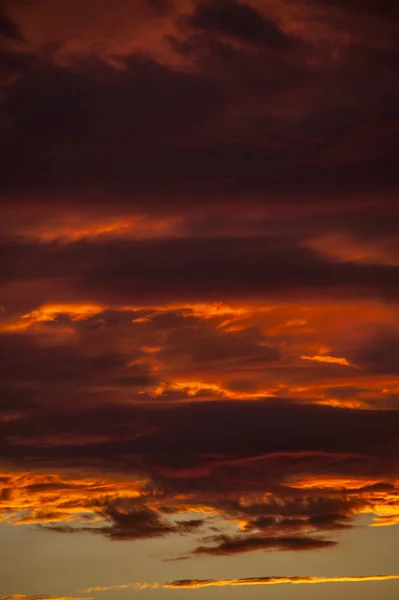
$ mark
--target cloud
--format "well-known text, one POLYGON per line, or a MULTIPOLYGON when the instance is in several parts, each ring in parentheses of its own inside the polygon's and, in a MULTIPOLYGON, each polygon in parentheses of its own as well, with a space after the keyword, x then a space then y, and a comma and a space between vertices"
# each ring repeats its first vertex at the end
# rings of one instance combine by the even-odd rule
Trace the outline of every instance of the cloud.
POLYGON ((0 12, 0 38, 3 37, 12 41, 20 42, 25 41, 16 23, 10 18, 6 15, 0 12))
POLYGON ((398 372, 397 354, 399 350, 399 337, 396 332, 388 331, 378 331, 373 334, 365 336, 365 339, 360 343, 356 353, 357 360, 363 367, 372 372, 385 374, 392 373, 394 374, 398 372))
POLYGON ((398 297, 397 275, 399 267, 395 266, 328 262, 311 250, 297 247, 295 242, 272 236, 254 238, 247 236, 238 239, 226 237, 214 238, 187 238, 145 241, 131 240, 97 240, 72 243, 5 243, 3 250, 7 253, 8 261, 2 277, 3 284, 11 285, 14 280, 37 282, 44 280, 50 289, 46 293, 48 300, 55 297, 51 283, 59 279, 61 273, 69 274, 69 285, 95 304, 150 304, 156 295, 159 303, 182 304, 216 302, 265 302, 269 299, 282 302, 290 294, 296 294, 297 300, 320 299, 326 290, 332 298, 340 299, 382 296, 394 300, 398 297), (209 255, 213 257, 209 265, 209 255))
POLYGON ((259 550, 297 551, 318 550, 333 547, 337 542, 320 538, 301 536, 285 536, 279 537, 253 536, 230 538, 227 536, 216 536, 214 541, 219 543, 215 546, 200 546, 195 549, 195 554, 203 554, 220 556, 223 555, 229 556, 234 554, 259 550))
MULTIPOLYGON (((36 469, 41 465, 48 469, 82 464, 95 470, 99 461, 107 470, 119 473, 116 478, 69 476, 53 474, 3 473, 0 508, 10 524, 35 524, 54 533, 87 533, 104 535, 113 541, 148 539, 174 535, 204 535, 208 528, 216 524, 221 532, 228 523, 230 532, 211 536, 194 551, 198 554, 227 555, 259 550, 302 551, 329 548, 337 541, 318 537, 321 532, 331 532, 355 525, 354 518, 363 512, 374 516, 378 525, 394 523, 399 513, 398 489, 395 483, 395 461, 386 455, 369 461, 369 447, 357 444, 358 450, 363 449, 364 454, 343 456, 342 451, 331 454, 294 450, 278 453, 265 449, 262 457, 259 442, 250 443, 256 433, 252 424, 250 437, 241 427, 249 405, 246 401, 238 421, 235 440, 241 439, 243 446, 236 445, 232 455, 215 424, 217 410, 215 405, 208 407, 214 421, 211 427, 206 427, 199 417, 204 406, 200 405, 192 416, 196 424, 195 431, 179 414, 182 408, 157 410, 158 417, 164 426, 152 435, 120 442, 122 421, 128 430, 133 422, 140 428, 148 427, 143 408, 136 410, 132 421, 111 409, 104 417, 111 432, 116 423, 115 435, 118 439, 73 447, 60 443, 47 447, 33 440, 20 447, 11 444, 6 451, 9 456, 17 456, 19 466, 25 462, 24 453, 35 456, 34 464, 36 469), (208 438, 215 436, 212 444, 193 444, 194 431, 205 432, 208 438), (127 479, 121 472, 136 473, 136 479, 127 479), (164 452, 165 443, 169 444, 169 453, 164 452), (327 470, 335 476, 322 476, 327 470), (232 536, 231 525, 238 532, 232 536)), ((309 438, 314 425, 303 412, 300 420, 310 427, 302 434, 309 438)), ((253 423, 261 421, 260 414, 253 411, 256 402, 247 414, 253 423)), ((322 409, 329 424, 337 409, 322 409)), ((277 428, 271 419, 272 412, 266 411, 265 421, 277 428)), ((392 414, 385 413, 394 433, 397 424, 392 422, 392 414)), ((148 418, 154 428, 154 411, 148 408, 148 418)), ((235 404, 226 407, 232 420, 235 404)), ((85 421, 81 414, 73 423, 85 421)), ((368 428, 375 417, 371 411, 368 428)), ((220 426, 227 421, 221 414, 220 426)), ((272 448, 276 446, 276 438, 271 440, 272 448)))
POLYGON ((383 47, 366 39, 371 19, 366 22, 364 34, 359 36, 359 19, 338 19, 312 7, 312 3, 296 3, 299 26, 295 27, 288 11, 275 5, 270 16, 259 2, 196 2, 190 14, 185 3, 149 2, 128 3, 120 0, 118 14, 111 19, 106 2, 89 3, 85 15, 67 16, 60 25, 51 3, 43 0, 37 3, 35 15, 29 7, 10 7, 10 19, 18 19, 27 38, 27 52, 3 56, 10 72, 2 106, 2 142, 5 154, 1 173, 5 189, 26 203, 42 203, 46 194, 61 189, 81 208, 105 203, 108 191, 121 201, 134 191, 144 193, 147 201, 164 210, 163 195, 168 189, 168 206, 203 203, 244 194, 260 205, 276 205, 275 198, 305 196, 323 194, 338 200, 341 192, 350 188, 352 197, 378 190, 382 179, 387 189, 398 189, 397 175, 391 157, 396 142, 392 133, 397 116, 397 90, 394 67, 397 50, 395 40, 387 37, 383 47), (336 56, 329 42, 330 38, 338 45, 336 56), (320 35, 324 39, 323 52, 318 51, 320 35), (369 88, 375 76, 380 85, 369 88), (368 144, 370 135, 376 136, 375 144, 368 144), (30 97, 29 110, 22 100, 30 97))
POLYGON ((229 586, 262 585, 274 585, 291 583, 292 584, 308 584, 331 583, 355 583, 375 581, 389 581, 399 579, 399 575, 369 575, 367 576, 328 577, 265 577, 240 579, 212 580, 214 579, 202 580, 189 579, 185 580, 178 580, 164 584, 164 587, 169 588, 184 589, 208 587, 229 586))
POLYGON ((93 600, 92 598, 84 597, 85 598, 73 596, 59 596, 37 595, 13 594, 9 596, 3 595, 0 596, 1 600, 93 600))
POLYGON ((214 33, 230 36, 246 43, 275 47, 290 47, 290 39, 286 36, 283 33, 274 22, 268 19, 249 4, 244 2, 237 2, 234 0, 223 0, 216 4, 209 2, 199 2, 196 6, 192 14, 187 20, 188 25, 194 29, 205 30, 214 33))
POLYGON ((188 533, 195 530, 204 524, 202 519, 193 519, 173 524, 169 523, 161 518, 158 512, 141 506, 132 506, 129 500, 120 500, 111 505, 107 506, 104 515, 106 519, 111 521, 111 526, 105 527, 98 531, 104 534, 114 540, 133 540, 143 538, 162 537, 165 535, 173 533, 188 533))
POLYGON ((337 577, 315 577, 307 576, 285 577, 260 577, 229 579, 184 579, 172 581, 161 584, 157 583, 151 584, 130 583, 126 584, 106 586, 93 586, 83 592, 88 593, 102 591, 108 591, 121 590, 129 588, 144 589, 148 587, 159 587, 167 589, 196 589, 210 587, 231 587, 242 586, 265 585, 295 584, 299 585, 333 583, 361 583, 374 582, 393 581, 399 579, 399 575, 393 574, 386 575, 347 576, 337 577))
POLYGON ((374 16, 380 16, 386 18, 390 18, 397 10, 397 5, 395 0, 385 0, 378 5, 371 0, 349 0, 348 2, 344 0, 317 0, 317 3, 324 4, 328 6, 339 8, 341 10, 346 11, 348 10, 357 13, 365 13, 374 16))
POLYGON ((362 514, 376 525, 392 525, 399 520, 398 463, 399 392, 397 376, 398 332, 397 149, 399 90, 396 70, 398 50, 394 5, 340 0, 274 2, 246 1, 194 2, 151 0, 107 2, 87 0, 84 12, 65 10, 61 20, 56 2, 7 2, 7 16, 1 19, 0 177, 2 182, 0 309, 0 451, 7 459, 0 480, 0 517, 12 525, 67 533, 101 535, 116 542, 187 535, 197 556, 257 551, 314 550, 333 547, 336 533, 355 526, 362 514))
POLYGON ((120 584, 116 584, 108 586, 94 586, 82 591, 82 593, 87 593, 109 591, 129 589, 133 588, 138 590, 149 589, 155 589, 159 587, 159 583, 143 583, 133 582, 135 583, 120 584))
POLYGON ((353 366, 346 358, 336 357, 325 355, 317 355, 313 356, 301 356, 300 358, 303 360, 309 360, 319 362, 323 362, 329 364, 338 364, 344 366, 353 366))
POLYGON ((364 347, 363 333, 359 340, 352 331, 374 330, 374 323, 391 318, 391 312, 379 304, 312 307, 249 304, 125 305, 49 303, 7 320, 7 311, 2 312, 4 330, 1 336, 3 394, 0 401, 0 433, 10 475, 5 478, 0 491, 0 509, 9 522, 20 526, 30 524, 61 533, 93 533, 114 540, 136 540, 178 535, 196 537, 196 546, 212 553, 223 552, 226 539, 233 552, 270 549, 329 547, 324 536, 356 525, 356 517, 366 512, 379 525, 393 524, 399 515, 396 470, 398 414, 394 400, 396 382, 362 364, 361 372, 315 361, 300 361, 297 357, 321 351, 321 337, 334 356, 348 356, 358 362, 353 350, 364 347), (222 536, 211 544, 202 538, 215 525, 222 536), (53 474, 50 478, 29 476, 29 469, 53 474), (109 474, 104 482, 98 474, 99 464, 109 474), (17 467, 26 471, 20 478, 13 471, 17 467), (58 473, 74 471, 72 480, 58 473), (118 485, 112 476, 122 477, 118 485))

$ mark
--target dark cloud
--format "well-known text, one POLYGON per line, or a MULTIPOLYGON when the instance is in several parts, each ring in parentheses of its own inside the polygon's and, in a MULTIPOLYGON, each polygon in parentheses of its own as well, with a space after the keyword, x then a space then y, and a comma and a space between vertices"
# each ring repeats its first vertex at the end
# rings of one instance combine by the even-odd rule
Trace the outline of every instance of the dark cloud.
POLYGON ((215 366, 219 361, 234 360, 241 364, 245 361, 253 363, 257 361, 277 361, 281 354, 278 347, 267 345, 267 341, 260 331, 255 329, 247 329, 241 332, 225 332, 206 325, 199 328, 196 324, 191 328, 187 325, 170 333, 166 340, 165 348, 160 352, 160 357, 166 357, 171 354, 176 355, 183 355, 189 353, 193 364, 210 364, 215 366))
POLYGON ((187 20, 190 27, 215 33, 224 34, 251 44, 260 44, 265 46, 280 47, 286 47, 290 45, 291 41, 278 27, 275 23, 265 17, 253 7, 250 4, 233 0, 222 0, 216 3, 210 2, 199 2, 195 8, 193 13, 187 20))
MULTIPOLYGON (((298 247, 293 239, 289 244, 285 238, 256 237, 196 239, 192 238, 146 241, 86 241, 68 244, 25 244, 5 243, 1 251, 8 257, 2 273, 3 282, 12 282, 19 278, 32 281, 47 279, 49 283, 63 274, 82 295, 101 302, 150 302, 155 294, 160 301, 193 301, 203 299, 214 301, 282 296, 291 293, 304 296, 324 294, 326 289, 334 296, 354 297, 366 295, 396 299, 398 295, 398 267, 394 265, 376 265, 358 262, 330 260, 307 248, 298 247)), ((57 290, 47 292, 48 299, 57 290)))
MULTIPOLYGON (((132 467, 149 468, 162 473, 173 475, 192 469, 194 480, 176 479, 173 485, 183 486, 222 486, 225 479, 238 490, 247 485, 239 476, 246 472, 255 480, 260 477, 279 485, 289 475, 294 476, 297 472, 324 473, 327 460, 332 471, 348 475, 353 471, 382 478, 381 468, 384 462, 389 473, 397 448, 397 411, 353 410, 291 403, 282 399, 253 402, 219 401, 170 405, 160 402, 145 404, 106 404, 105 399, 92 408, 79 402, 69 407, 69 415, 55 407, 44 420, 41 415, 33 414, 2 426, 10 437, 9 452, 22 458, 33 451, 38 460, 79 461, 79 457, 114 461, 119 455, 122 470, 127 463, 132 467), (74 449, 60 444, 57 448, 35 447, 35 437, 51 432, 55 436, 72 431, 87 436, 108 432, 111 441, 74 449), (205 468, 206 478, 196 481, 196 468, 205 468), (12 439, 24 436, 24 446, 14 445, 12 439), (147 436, 134 436, 137 431, 149 431, 147 436), (375 463, 369 463, 368 455, 375 456, 375 463)), ((319 509, 315 499, 318 513, 341 512, 335 504, 328 509, 323 503, 319 509)), ((299 515, 305 508, 300 504, 290 506, 287 516, 299 515)), ((263 504, 259 514, 273 514, 273 504, 266 510, 263 504)))
POLYGON ((201 519, 195 520, 189 520, 178 524, 170 523, 161 518, 157 512, 148 508, 137 506, 131 506, 129 501, 120 500, 107 507, 103 517, 111 521, 111 525, 99 530, 99 532, 104 534, 114 540, 131 540, 143 538, 160 537, 173 533, 187 533, 196 529, 204 523, 201 519))
POLYGON ((123 353, 92 348, 83 348, 81 344, 74 341, 58 344, 53 342, 41 343, 37 338, 22 334, 18 335, 0 334, 0 350, 1 364, 0 373, 3 383, 8 382, 9 385, 21 383, 27 385, 31 384, 33 389, 39 385, 43 393, 46 388, 51 389, 55 385, 64 385, 68 388, 81 385, 87 387, 94 383, 106 382, 110 385, 145 387, 154 381, 152 377, 145 367, 130 363, 139 355, 134 350, 131 354, 124 355, 123 353))
POLYGON ((1 12, 0 13, 0 40, 2 36, 3 37, 13 41, 22 42, 24 39, 16 23, 9 17, 1 12))
POLYGON ((379 2, 375 2, 371 0, 313 0, 314 4, 323 6, 324 5, 333 7, 345 11, 350 10, 362 14, 368 14, 374 16, 379 16, 387 18, 391 18, 398 12, 398 6, 396 0, 382 0, 379 2))
POLYGON ((175 4, 174 0, 146 0, 147 4, 154 13, 158 15, 164 15, 168 14, 172 12, 175 4))
MULTIPOLYGON (((317 507, 316 503, 308 502, 302 513, 301 518, 295 517, 286 517, 278 519, 269 515, 258 517, 249 523, 248 529, 258 529, 265 532, 276 532, 280 533, 289 532, 291 533, 305 531, 310 529, 326 531, 341 530, 350 527, 348 514, 317 514, 317 507)), ((290 506, 288 502, 280 512, 283 515, 290 506)), ((349 501, 344 508, 349 512, 350 510, 349 501)), ((263 508, 267 512, 267 503, 263 508)))
POLYGON ((140 507, 135 509, 131 508, 127 505, 127 510, 122 504, 129 504, 123 501, 119 501, 119 503, 108 507, 105 516, 111 520, 112 524, 110 528, 105 528, 101 531, 113 539, 133 539, 143 537, 159 537, 171 532, 173 530, 172 526, 162 522, 156 512, 140 507))
MULTIPOLYGON (((32 185, 37 189, 50 189, 62 185, 64 189, 80 187, 98 187, 104 173, 109 185, 114 178, 124 185, 129 181, 139 186, 149 177, 154 167, 160 169, 163 159, 170 163, 165 151, 169 143, 174 145, 180 131, 185 137, 190 129, 192 134, 219 113, 221 105, 221 93, 210 80, 199 73, 187 73, 164 66, 144 57, 128 56, 120 60, 120 69, 115 70, 96 60, 76 64, 76 69, 58 66, 26 57, 31 66, 28 71, 23 64, 16 73, 18 79, 9 89, 1 108, 5 124, 2 142, 4 151, 3 174, 5 183, 14 188, 16 169, 23 169, 21 185, 32 185), (31 98, 28 106, 23 99, 27 97, 31 98), (154 153, 154 158, 150 160, 150 153, 154 153), (64 170, 68 160, 68 172, 64 170)), ((167 171, 169 167, 166 163, 158 175, 163 178, 169 177, 167 171)))
POLYGON ((314 527, 323 530, 339 530, 344 529, 351 526, 348 523, 348 516, 344 514, 322 514, 312 516, 309 520, 309 524, 314 527))
MULTIPOLYGON (((389 480, 396 476, 398 412, 347 410, 282 402, 213 402, 170 405, 164 402, 132 404, 105 403, 105 398, 90 406, 69 394, 67 407, 58 403, 48 404, 44 412, 37 408, 16 419, 0 422, 1 450, 11 464, 18 464, 19 468, 52 471, 85 469, 95 473, 98 468, 121 476, 127 473, 148 481, 138 497, 118 497, 116 483, 108 489, 102 482, 88 486, 84 480, 60 481, 59 477, 37 482, 29 478, 16 497, 27 494, 33 502, 38 494, 42 500, 41 512, 25 516, 25 522, 41 523, 55 532, 73 533, 84 532, 104 535, 113 540, 136 540, 178 534, 197 533, 200 527, 209 523, 205 517, 181 520, 176 517, 183 501, 185 512, 207 506, 228 520, 247 522, 243 532, 234 536, 220 533, 211 540, 215 546, 200 545, 198 553, 229 554, 260 549, 289 550, 309 550, 331 546, 334 541, 317 538, 319 532, 339 531, 351 526, 356 515, 372 507, 375 494, 381 504, 385 494, 394 494, 396 489, 389 480), (62 523, 66 511, 78 507, 83 512, 95 512, 103 521, 87 525, 62 523), (362 481, 378 480, 374 485, 352 487, 339 483, 355 476, 362 481), (302 478, 316 482, 308 489, 295 486, 295 481, 302 478), (323 478, 327 474, 336 484, 323 489, 323 478), (46 511, 46 498, 51 500, 51 507, 46 511), (259 494, 269 496, 264 501, 258 500, 259 494), (56 511, 53 498, 60 498, 56 511), (244 496, 253 501, 242 502, 244 496), (51 518, 54 524, 45 523, 51 518)), ((11 478, 3 481, 3 502, 11 497, 14 484, 11 478)))
POLYGON ((160 538, 172 534, 186 534, 197 530, 205 524, 203 519, 190 519, 183 521, 174 521, 168 520, 157 511, 137 502, 137 499, 121 498, 106 505, 103 511, 99 513, 103 520, 108 521, 109 525, 98 527, 79 527, 52 525, 41 527, 45 530, 57 533, 66 533, 73 534, 84 532, 101 534, 114 541, 132 541, 142 539, 160 538))
POLYGON ((228 536, 220 536, 215 538, 214 542, 220 542, 215 546, 199 546, 194 552, 198 554, 219 555, 230 555, 257 550, 301 551, 322 549, 334 546, 336 542, 319 538, 302 536, 267 537, 258 536, 250 537, 229 538, 228 536))
MULTIPOLYGON (((220 194, 249 194, 257 201, 275 202, 276 194, 297 198, 322 193, 340 195, 350 189, 350 196, 372 191, 397 189, 398 183, 394 161, 399 92, 395 67, 398 56, 395 41, 371 47, 355 41, 338 49, 334 60, 327 47, 322 53, 312 40, 294 41, 252 4, 226 1, 215 3, 197 3, 183 30, 169 36, 170 45, 184 66, 136 53, 113 57, 114 67, 96 55, 74 56, 61 64, 57 58, 63 47, 39 53, 3 54, 8 74, 1 111, 3 187, 10 193, 24 193, 31 198, 37 193, 67 191, 75 198, 94 194, 96 207, 106 191, 124 199, 139 191, 149 195, 153 203, 164 205, 166 192, 169 204, 207 203, 220 194), (257 44, 256 56, 248 47, 237 48, 230 37, 257 44)), ((155 11, 167 9, 163 2, 155 11)))
POLYGON ((359 364, 370 372, 374 373, 389 374, 389 373, 396 374, 399 372, 399 364, 398 360, 399 352, 399 335, 393 331, 385 331, 368 336, 364 341, 360 343, 358 348, 355 353, 359 364))

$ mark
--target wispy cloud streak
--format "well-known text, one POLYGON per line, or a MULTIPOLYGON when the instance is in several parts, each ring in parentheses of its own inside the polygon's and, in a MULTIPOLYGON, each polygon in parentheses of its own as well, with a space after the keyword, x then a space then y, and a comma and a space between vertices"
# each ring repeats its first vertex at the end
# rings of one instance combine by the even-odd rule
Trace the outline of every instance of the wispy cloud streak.
POLYGON ((348 583, 371 582, 382 581, 399 580, 399 574, 392 575, 380 575, 358 576, 334 577, 267 577, 234 579, 226 579, 216 580, 212 579, 206 580, 178 580, 166 583, 162 587, 169 588, 180 589, 178 588, 191 589, 208 587, 237 586, 266 585, 291 584, 310 584, 333 583, 348 583))

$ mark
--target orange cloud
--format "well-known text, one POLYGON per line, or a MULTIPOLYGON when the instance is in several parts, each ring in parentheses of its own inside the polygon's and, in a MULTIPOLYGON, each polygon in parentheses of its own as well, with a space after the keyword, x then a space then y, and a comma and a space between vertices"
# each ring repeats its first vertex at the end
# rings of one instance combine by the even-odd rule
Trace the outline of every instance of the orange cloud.
POLYGON ((136 480, 126 481, 116 478, 95 478, 75 477, 58 474, 44 474, 25 472, 4 472, 0 474, 3 486, 6 491, 0 494, 0 519, 15 525, 20 525, 32 523, 46 523, 69 522, 87 520, 94 522, 99 519, 104 503, 119 498, 130 498, 139 497, 143 492, 146 482, 136 480))
POLYGON ((294 479, 289 482, 290 487, 300 489, 322 489, 343 490, 352 489, 350 490, 358 489, 378 483, 379 479, 365 479, 361 477, 354 477, 350 478, 346 477, 329 476, 321 477, 312 476, 299 479, 294 479))
POLYGON ((189 303, 176 304, 172 303, 163 305, 133 305, 128 307, 124 307, 125 310, 148 310, 150 314, 154 316, 158 313, 180 312, 184 315, 191 315, 197 318, 204 319, 216 319, 230 317, 250 317, 258 312, 264 312, 271 309, 260 306, 248 304, 244 305, 238 304, 229 304, 222 302, 200 303, 189 303))
POLYGON ((135 583, 120 584, 116 584, 108 586, 96 586, 90 587, 82 591, 82 593, 104 592, 121 590, 130 589, 144 590, 145 589, 156 589, 161 586, 157 582, 153 583, 143 583, 133 582, 135 583))
POLYGON ((0 595, 0 600, 93 600, 93 598, 86 597, 82 598, 83 597, 69 596, 59 596, 37 595, 14 594, 8 596, 0 595))
POLYGON ((199 397, 202 395, 206 395, 213 394, 213 396, 220 397, 232 400, 255 400, 275 396, 274 392, 270 390, 258 390, 254 392, 233 391, 216 383, 211 383, 203 381, 173 381, 166 383, 161 383, 153 392, 154 396, 161 396, 168 391, 181 391, 189 397, 199 397))
MULTIPOLYGON (((21 332, 25 330, 34 329, 39 330, 42 325, 51 321, 55 321, 58 316, 65 315, 69 317, 74 321, 84 320, 94 316, 102 312, 106 307, 102 305, 91 303, 57 303, 53 304, 45 304, 35 309, 28 313, 24 314, 19 318, 0 326, 0 331, 11 332, 21 332)), ((73 333, 73 329, 68 329, 69 333, 73 333)), ((61 333, 58 329, 57 333, 61 333)))
POLYGON ((332 364, 337 364, 339 365, 353 367, 354 365, 347 360, 349 359, 339 357, 335 357, 326 355, 322 355, 308 356, 303 355, 300 357, 302 360, 306 360, 318 362, 332 364))
POLYGON ((44 322, 54 320, 59 315, 63 314, 72 318, 72 320, 77 320, 86 319, 103 311, 105 307, 101 305, 93 304, 83 304, 71 303, 69 304, 64 304, 44 305, 23 316, 22 319, 28 322, 44 322))
POLYGON ((365 505, 357 510, 359 514, 368 514, 374 517, 370 527, 390 526, 399 523, 399 480, 394 479, 388 484, 388 488, 381 487, 381 480, 374 478, 375 479, 358 476, 347 477, 329 476, 307 476, 309 477, 293 478, 286 483, 290 488, 325 493, 343 493, 348 497, 362 497, 365 501, 365 505))
POLYGON ((379 245, 362 241, 348 235, 342 234, 331 234, 310 240, 306 245, 331 259, 341 262, 359 262, 367 264, 375 264, 393 266, 399 266, 399 254, 395 250, 391 240, 385 240, 379 245))
POLYGON ((309 584, 332 583, 352 583, 399 580, 399 575, 380 575, 358 576, 336 577, 265 577, 253 578, 216 580, 212 579, 206 580, 179 580, 170 582, 163 585, 164 588, 183 589, 194 589, 207 587, 240 586, 289 584, 309 584))
POLYGON ((173 237, 181 235, 179 231, 179 221, 178 217, 152 218, 142 215, 127 216, 117 219, 104 219, 99 221, 88 217, 75 221, 71 221, 65 216, 65 223, 48 223, 32 229, 26 226, 26 230, 22 232, 32 238, 45 242, 55 242, 70 243, 85 239, 92 239, 100 237, 134 239, 146 240, 173 237), (87 220, 91 221, 87 225, 87 220))

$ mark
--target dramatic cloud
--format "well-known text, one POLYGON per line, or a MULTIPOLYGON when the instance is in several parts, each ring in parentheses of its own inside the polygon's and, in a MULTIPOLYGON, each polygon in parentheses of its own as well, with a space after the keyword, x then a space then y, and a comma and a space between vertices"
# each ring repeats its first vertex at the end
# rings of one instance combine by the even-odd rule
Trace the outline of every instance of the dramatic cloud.
MULTIPOLYGON (((10 537, 31 534, 46 541, 65 536, 67 549, 81 542, 104 544, 111 552, 131 542, 166 569, 164 581, 175 579, 174 559, 212 565, 244 565, 256 553, 281 552, 281 561, 319 553, 338 565, 343 539, 360 540, 359 526, 383 527, 391 545, 390 526, 399 524, 399 320, 398 152, 399 108, 397 3, 350 0, 152 0, 21 1, 4 0, 0 17, 0 453, 0 519, 10 537)), ((248 579, 237 569, 237 579, 183 580, 158 587, 393 580, 397 575, 346 577, 279 577, 248 579)), ((119 585, 105 574, 93 591, 151 587, 151 583, 119 585)), ((29 560, 11 572, 29 584, 29 560)), ((0 600, 34 600, 34 585, 24 595, 0 600)), ((68 593, 60 586, 46 588, 61 599, 68 593)), ((368 529, 364 535, 378 537, 383 530, 368 529)), ((358 572, 356 563, 337 572, 358 572)), ((70 589, 88 586, 91 579, 70 589)))
POLYGON ((141 2, 134 9, 122 0, 112 20, 105 2, 87 4, 87 13, 81 12, 72 25, 65 19, 61 27, 54 8, 45 0, 36 2, 37 12, 11 4, 3 29, 9 37, 18 35, 12 20, 19 22, 27 40, 25 52, 5 52, 2 58, 8 73, 1 113, 3 156, 1 172, 4 190, 18 194, 18 202, 43 202, 43 192, 70 192, 68 202, 86 197, 89 205, 107 202, 108 192, 126 202, 133 192, 142 194, 161 209, 165 209, 164 194, 168 192, 168 205, 175 204, 209 203, 216 195, 224 201, 226 193, 251 198, 257 203, 273 202, 283 194, 302 202, 303 195, 346 195, 346 190, 355 188, 354 197, 380 189, 380 181, 390 193, 399 186, 393 158, 396 141, 398 88, 394 65, 397 54, 397 40, 387 35, 384 44, 371 44, 366 36, 375 16, 366 12, 360 24, 349 16, 336 19, 337 3, 297 3, 298 23, 293 22, 283 3, 271 7, 269 15, 262 3, 233 1, 188 3, 173 4, 141 2), (137 27, 137 37, 125 24, 137 27), (370 80, 380 83, 371 87, 370 80))

